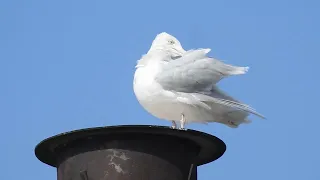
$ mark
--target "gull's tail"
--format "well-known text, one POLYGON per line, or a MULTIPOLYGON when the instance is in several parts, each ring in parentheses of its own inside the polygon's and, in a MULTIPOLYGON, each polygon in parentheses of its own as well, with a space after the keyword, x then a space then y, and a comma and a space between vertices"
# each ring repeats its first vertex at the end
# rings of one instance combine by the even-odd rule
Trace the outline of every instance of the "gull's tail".
POLYGON ((250 113, 255 115, 261 118, 265 119, 265 117, 264 116, 260 114, 251 107, 236 100, 222 91, 217 88, 219 87, 213 86, 212 89, 208 95, 208 93, 204 94, 200 93, 194 93, 193 96, 196 96, 197 99, 205 103, 206 104, 210 107, 213 114, 218 114, 220 115, 215 117, 217 118, 212 120, 212 121, 216 121, 227 125, 234 128, 243 123, 249 123, 251 122, 247 117, 250 113))
POLYGON ((234 110, 232 111, 231 111, 222 115, 222 116, 215 120, 218 122, 226 125, 232 128, 236 128, 241 124, 248 124, 252 121, 247 118, 248 114, 249 113, 238 110, 234 110))

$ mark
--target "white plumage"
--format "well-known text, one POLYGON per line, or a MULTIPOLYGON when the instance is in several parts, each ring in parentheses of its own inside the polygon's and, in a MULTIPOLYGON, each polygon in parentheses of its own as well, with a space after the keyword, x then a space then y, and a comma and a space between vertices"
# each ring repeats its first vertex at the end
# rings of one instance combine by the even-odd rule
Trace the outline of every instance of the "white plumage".
POLYGON ((184 128, 185 123, 199 123, 216 122, 224 124, 234 128, 243 123, 249 123, 248 116, 251 113, 263 118, 265 118, 249 106, 241 103, 220 90, 218 88, 216 84, 221 80, 229 76, 245 74, 248 70, 248 67, 240 67, 229 65, 208 56, 210 49, 198 49, 185 51, 177 39, 167 33, 164 32, 157 35, 152 44, 148 52, 137 62, 133 85, 135 94, 139 102, 146 111, 158 118, 171 121, 176 128, 176 122, 180 122, 180 128, 184 128))

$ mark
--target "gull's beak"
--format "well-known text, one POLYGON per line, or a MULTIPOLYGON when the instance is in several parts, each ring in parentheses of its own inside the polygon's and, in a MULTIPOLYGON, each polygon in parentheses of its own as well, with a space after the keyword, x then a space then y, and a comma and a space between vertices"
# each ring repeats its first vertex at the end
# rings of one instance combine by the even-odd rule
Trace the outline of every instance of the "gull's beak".
POLYGON ((177 46, 173 48, 174 52, 177 56, 181 56, 186 52, 181 46, 177 46))

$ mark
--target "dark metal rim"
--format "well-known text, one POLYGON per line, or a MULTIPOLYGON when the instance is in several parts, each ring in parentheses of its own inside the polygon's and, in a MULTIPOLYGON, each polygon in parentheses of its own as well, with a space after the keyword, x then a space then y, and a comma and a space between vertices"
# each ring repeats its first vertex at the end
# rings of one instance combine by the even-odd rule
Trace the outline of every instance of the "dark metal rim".
POLYGON ((165 126, 138 125, 122 125, 120 126, 116 126, 96 127, 76 130, 63 133, 50 137, 40 142, 35 148, 35 154, 38 159, 42 162, 51 166, 56 167, 57 154, 51 150, 56 147, 79 138, 86 137, 92 135, 108 135, 116 133, 143 133, 159 135, 169 135, 181 138, 185 138, 198 144, 201 149, 199 154, 196 160, 196 165, 199 166, 213 161, 219 158, 223 155, 226 150, 226 146, 224 142, 218 138, 212 135, 202 132, 188 129, 186 130, 173 129, 169 127, 165 126))

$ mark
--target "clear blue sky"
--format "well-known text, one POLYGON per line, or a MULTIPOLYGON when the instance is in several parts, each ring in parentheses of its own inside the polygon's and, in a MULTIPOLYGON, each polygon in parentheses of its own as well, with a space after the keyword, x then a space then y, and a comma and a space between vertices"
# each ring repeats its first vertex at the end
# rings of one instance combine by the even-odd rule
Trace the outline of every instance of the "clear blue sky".
POLYGON ((0 132, 1 138, 1 170, 0 179, 12 180, 17 179, 56 180, 56 170, 38 161, 34 155, 34 146, 43 139, 61 132, 90 127, 124 124, 142 124, 169 125, 171 123, 153 118, 139 105, 133 93, 132 84, 135 63, 148 49, 156 34, 165 31, 177 37, 186 49, 195 48, 212 48, 210 55, 233 65, 250 66, 248 74, 223 80, 219 85, 229 94, 250 105, 266 116, 268 120, 262 120, 252 116, 253 123, 234 129, 219 124, 201 125, 192 124, 186 127, 213 134, 225 141, 228 147, 227 151, 223 157, 213 163, 202 166, 199 170, 199 180, 240 180, 301 179, 320 180, 319 166, 320 158, 319 108, 320 26, 320 1, 281 1, 277 0, 261 1, 248 0, 220 1, 208 0, 200 1, 96 1, 72 0, 68 1, 18 0, 1 0, 0 5, 0 116, 2 127, 0 132))

